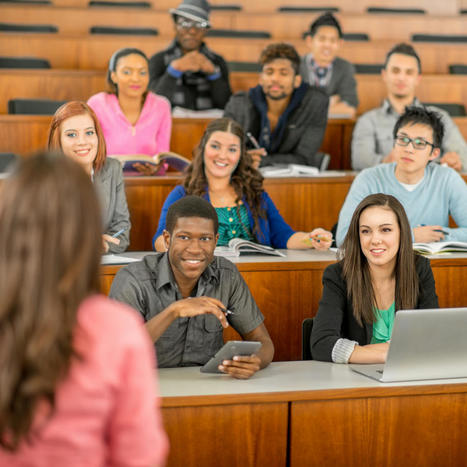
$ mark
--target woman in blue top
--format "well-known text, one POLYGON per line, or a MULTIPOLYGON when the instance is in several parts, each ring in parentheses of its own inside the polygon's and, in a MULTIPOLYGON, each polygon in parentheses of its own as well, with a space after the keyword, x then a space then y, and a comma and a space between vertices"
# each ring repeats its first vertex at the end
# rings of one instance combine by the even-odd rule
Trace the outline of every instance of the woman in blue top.
POLYGON ((404 209, 396 197, 379 193, 368 196, 360 202, 354 213, 343 245, 342 260, 326 268, 323 274, 323 291, 317 315, 314 319, 310 342, 312 359, 342 363, 385 363, 396 310, 405 309, 438 308, 438 303, 433 275, 429 260, 414 253, 412 246, 412 232, 404 209))
POLYGON ((311 232, 296 232, 285 222, 263 187, 263 177, 251 164, 251 159, 245 149, 245 135, 240 125, 228 118, 222 118, 213 121, 208 125, 194 156, 192 163, 188 169, 183 185, 177 186, 168 196, 163 206, 157 231, 153 238, 154 247, 158 251, 165 251, 162 233, 165 228, 167 210, 173 203, 187 194, 206 197, 216 209, 219 219, 219 238, 218 245, 226 245, 231 238, 241 238, 278 248, 302 249, 307 248, 328 249, 332 241, 332 234, 318 227, 311 232))

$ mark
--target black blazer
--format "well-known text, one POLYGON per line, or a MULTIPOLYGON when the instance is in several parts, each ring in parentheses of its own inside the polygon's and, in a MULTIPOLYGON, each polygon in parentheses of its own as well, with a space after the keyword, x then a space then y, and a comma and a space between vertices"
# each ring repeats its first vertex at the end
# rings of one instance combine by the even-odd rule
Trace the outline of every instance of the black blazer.
MULTIPOLYGON (((342 263, 338 262, 327 267, 324 271, 322 281, 324 287, 317 314, 314 319, 312 333, 310 339, 312 358, 316 360, 327 361, 332 361, 332 350, 338 339, 343 338, 356 341, 361 345, 366 345, 370 343, 373 331, 373 324, 360 325, 355 319, 351 302, 347 296, 347 287, 342 275, 342 263)), ((438 299, 436 293, 434 279, 429 259, 416 255, 416 268, 419 278, 420 292, 416 309, 438 308, 438 299)))

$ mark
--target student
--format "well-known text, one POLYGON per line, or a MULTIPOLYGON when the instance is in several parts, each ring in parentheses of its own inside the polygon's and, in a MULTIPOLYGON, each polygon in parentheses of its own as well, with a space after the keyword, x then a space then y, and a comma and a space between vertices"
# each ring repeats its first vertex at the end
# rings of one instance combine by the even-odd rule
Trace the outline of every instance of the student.
MULTIPOLYGON (((382 106, 366 113, 358 119, 354 129, 351 148, 352 168, 356 171, 382 163, 394 162, 392 131, 397 120, 407 106, 422 106, 421 102, 415 96, 416 89, 421 79, 421 63, 418 55, 411 45, 402 43, 395 46, 388 52, 382 74, 382 78, 386 85, 388 95, 382 106)), ((467 145, 455 123, 445 111, 434 106, 428 106, 427 109, 438 112, 441 116, 445 131, 445 137, 442 144, 439 162, 447 165, 459 171, 467 169, 467 145)))
POLYGON ((0 202, 1 229, 0 234, 0 376, 1 386, 0 409, 0 465, 12 467, 27 466, 148 466, 163 465, 167 452, 167 440, 162 427, 158 403, 153 351, 143 324, 130 308, 98 294, 99 276, 101 223, 96 195, 89 177, 73 160, 56 155, 43 154, 24 159, 17 171, 5 184, 0 202))
POLYGON ((172 105, 194 110, 203 110, 216 108, 223 109, 231 94, 227 65, 224 59, 207 47, 203 40, 210 26, 209 18, 210 6, 206 0, 184 0, 174 9, 170 10, 174 22, 175 38, 168 48, 153 55, 150 60, 150 89, 159 94, 168 98, 172 105))
POLYGON ((48 139, 48 150, 60 150, 68 157, 78 162, 92 180, 99 196, 103 222, 103 228, 102 243, 104 252, 117 253, 125 251, 129 245, 130 221, 125 192, 121 165, 118 161, 106 157, 106 144, 97 117, 90 107, 83 102, 77 101, 71 101, 61 106, 56 112, 50 125, 48 139))
POLYGON ((230 325, 246 340, 259 341, 263 345, 257 355, 238 357, 222 363, 220 370, 236 378, 248 378, 271 362, 275 350, 264 323, 264 319, 236 266, 223 257, 213 257, 218 235, 218 223, 216 211, 207 201, 195 196, 186 196, 175 203, 168 209, 167 224, 163 237, 167 252, 156 255, 149 255, 140 262, 133 263, 121 269, 115 277, 110 293, 111 297, 128 304, 141 313, 146 322, 146 327, 155 344, 159 365, 165 367, 204 365, 223 346, 223 329, 230 325), (226 310, 233 313, 227 315, 226 310))
POLYGON ((348 232, 344 242, 341 261, 326 268, 323 274, 323 291, 318 311, 313 323, 311 338, 311 350, 313 359, 341 363, 385 363, 396 311, 403 309, 426 308, 438 308, 438 303, 433 276, 429 260, 413 253, 410 226, 403 207, 395 197, 379 193, 368 196, 360 202, 353 214, 348 232))
POLYGON ((310 52, 302 58, 300 72, 304 81, 312 85, 324 88, 330 98, 329 115, 345 115, 353 119, 359 102, 357 95, 355 75, 355 68, 351 63, 337 56, 339 50, 342 44, 342 30, 338 20, 328 11, 316 19, 310 26, 310 30, 305 40, 310 52))
POLYGON ((268 45, 261 53, 260 62, 262 69, 258 85, 246 92, 240 92, 231 97, 225 109, 224 115, 238 122, 244 130, 252 135, 258 147, 249 150, 255 168, 276 164, 291 163, 307 165, 315 165, 314 160, 322 142, 327 123, 328 98, 325 92, 302 82, 299 72, 300 58, 293 46, 283 43, 268 45))
POLYGON ((412 230, 414 242, 457 241, 467 241, 467 186, 461 176, 452 169, 431 162, 439 156, 443 141, 443 124, 440 116, 435 112, 419 107, 409 107, 398 119, 393 130, 393 147, 392 152, 393 162, 363 170, 354 180, 342 208, 339 216, 336 240, 338 246, 342 245, 355 207, 369 194, 381 192, 395 196, 405 208, 412 230), (453 228, 449 227, 449 218, 450 214, 459 227, 453 228))
POLYGON ((259 172, 251 166, 251 159, 245 149, 245 135, 241 127, 231 119, 223 118, 211 122, 206 129, 182 185, 175 187, 164 203, 160 217, 158 229, 153 238, 156 251, 166 251, 162 233, 166 227, 166 219, 167 211, 174 202, 187 195, 195 195, 204 197, 215 207, 219 220, 219 238, 218 245, 225 245, 233 238, 243 238, 278 248, 292 248, 296 249, 309 248, 326 249, 330 247, 332 240, 332 234, 320 228, 315 229, 310 233, 296 232, 287 225, 263 187, 263 178, 259 172))
MULTIPOLYGON (((172 123, 170 104, 165 97, 160 96, 148 91, 149 75, 147 57, 141 50, 133 48, 124 48, 115 52, 110 59, 107 74, 107 81, 110 87, 111 92, 101 92, 91 97, 88 101, 88 105, 94 110, 97 115, 103 131, 109 155, 132 155, 141 154, 152 156, 169 150, 172 123)), ((163 175, 168 167, 164 163, 156 168, 151 164, 133 164, 137 170, 147 175, 163 175)))

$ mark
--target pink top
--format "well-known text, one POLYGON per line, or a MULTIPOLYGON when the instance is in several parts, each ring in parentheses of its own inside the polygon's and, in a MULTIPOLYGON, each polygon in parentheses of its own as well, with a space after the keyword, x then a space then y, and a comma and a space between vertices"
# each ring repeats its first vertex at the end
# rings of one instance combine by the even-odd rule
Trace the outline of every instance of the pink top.
POLYGON ((154 348, 136 312, 127 306, 101 296, 94 296, 83 302, 78 311, 75 338, 75 348, 84 360, 73 360, 67 379, 57 386, 55 413, 49 421, 43 415, 44 411, 38 410, 35 421, 37 435, 30 444, 23 443, 15 454, 8 453, 0 448, 0 466, 19 467, 46 467, 55 466, 78 467, 117 466, 121 467, 161 465, 165 460, 168 448, 168 442, 162 427, 156 385, 154 348))
POLYGON ((121 110, 117 95, 101 92, 91 97, 87 103, 95 112, 101 125, 106 143, 108 155, 123 155, 142 154, 153 156, 161 152, 169 151, 172 124, 171 115, 171 107, 169 101, 164 97, 148 92, 145 102, 138 120, 133 127, 121 110))

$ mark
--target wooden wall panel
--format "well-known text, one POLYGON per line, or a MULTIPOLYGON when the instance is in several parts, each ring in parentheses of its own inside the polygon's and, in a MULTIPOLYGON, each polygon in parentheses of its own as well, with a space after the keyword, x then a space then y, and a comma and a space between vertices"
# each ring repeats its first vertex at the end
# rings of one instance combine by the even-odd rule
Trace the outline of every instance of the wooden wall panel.
POLYGON ((399 467, 404 465, 432 467, 458 467, 467 465, 463 440, 467 433, 465 418, 467 414, 467 395, 463 393, 455 394, 403 395, 392 397, 347 398, 340 400, 335 400, 304 402, 292 402, 291 417, 290 467, 298 467, 310 465, 311 458, 314 465, 342 465, 360 467, 383 465, 387 467, 399 467))
POLYGON ((286 466, 287 445, 288 407, 287 402, 264 404, 245 404, 171 408, 162 408, 164 426, 170 441, 170 450, 167 466, 180 467, 216 467, 220 465, 227 467, 247 467, 266 466, 272 462, 274 466, 286 466))

